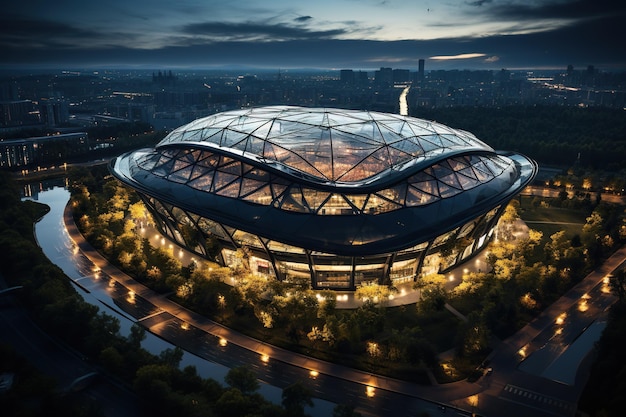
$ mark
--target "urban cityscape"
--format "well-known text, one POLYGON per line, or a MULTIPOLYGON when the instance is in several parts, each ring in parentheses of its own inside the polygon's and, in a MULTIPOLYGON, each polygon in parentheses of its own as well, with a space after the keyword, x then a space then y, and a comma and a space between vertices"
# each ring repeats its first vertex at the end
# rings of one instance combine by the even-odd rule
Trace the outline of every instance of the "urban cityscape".
POLYGON ((123 1, 50 3, 37 0, 12 4, 0 18, 0 342, 0 408, 6 416, 201 417, 444 417, 603 417, 622 416, 625 408, 626 273, 626 50, 622 38, 625 4, 588 0, 370 1, 296 2, 123 1))
MULTIPOLYGON (((578 415, 589 360, 607 319, 607 308, 622 299, 612 276, 623 276, 623 241, 626 237, 623 190, 626 179, 619 163, 602 166, 578 152, 568 167, 540 153, 523 155, 493 149, 473 133, 420 117, 442 109, 458 113, 468 109, 569 109, 577 111, 623 112, 626 74, 568 66, 561 71, 431 70, 419 59, 414 70, 383 68, 377 70, 220 72, 212 71, 64 71, 10 74, 2 78, 2 118, 1 167, 19 183, 21 199, 39 201, 59 186, 73 194, 53 224, 35 228, 36 240, 49 258, 70 257, 66 280, 130 322, 173 344, 159 355, 191 355, 231 369, 222 379, 241 394, 251 395, 262 386, 272 416, 282 404, 287 415, 442 415, 450 410, 459 414, 493 416, 506 408, 512 414, 578 415), (535 275, 537 288, 520 294, 521 284, 508 297, 519 292, 515 314, 485 319, 505 307, 472 315, 465 299, 480 292, 481 279, 519 280, 525 274, 535 275), (109 178, 108 194, 127 215, 119 227, 108 211, 95 214, 91 195, 99 188, 82 186, 109 178), (591 217, 617 216, 603 241, 590 246, 591 217), (350 336, 350 310, 357 316, 371 313, 388 322, 377 330, 367 320, 353 327, 361 336, 350 336), (536 247, 561 253, 544 259, 546 267, 513 265, 515 257, 537 259, 536 247), (458 326, 456 338, 464 334, 464 348, 432 339, 443 336, 437 326, 458 326), (225 147, 226 136, 235 134, 274 146, 271 154, 254 150, 251 139, 225 147), (140 260, 132 247, 173 257, 174 269, 151 256, 140 260), (414 320, 398 312, 410 307, 422 317, 411 330, 397 320, 414 320), (331 148, 323 150, 324 132, 311 149, 300 132, 317 137, 328 129, 331 148), (357 135, 372 129, 383 132, 380 144, 357 135), (532 211, 543 207, 558 214, 541 222, 532 211), (343 383, 352 393, 348 398, 331 394, 343 383), (379 149, 403 153, 384 163, 379 149), (278 133, 260 133, 267 122, 282 128, 278 133), (394 223, 414 225, 392 237, 394 223), (196 162, 179 172, 180 163, 193 154, 196 162), (59 232, 71 236, 54 250, 59 232), (578 242, 572 252, 561 252, 570 240, 578 242), (318 155, 328 155, 337 162, 326 166, 318 155), (409 149, 431 168, 413 162, 409 149), (412 137, 392 125, 411 126, 412 137), (277 172, 268 158, 284 161, 277 172), (282 399, 273 400, 275 387, 283 389, 282 399), (215 337, 215 347, 198 347, 215 337), (168 304, 155 300, 170 292, 168 304), (178 302, 191 312, 180 316, 178 302), (291 405, 287 387, 299 401, 291 405), (213 319, 210 331, 199 323, 213 319), (471 323, 476 334, 463 333, 471 323), (280 156, 277 146, 294 157, 280 156), (304 223, 303 212, 313 215, 304 223)), ((124 395, 116 406, 133 415, 156 410, 124 395)), ((101 373, 115 380, 113 369, 100 359, 95 372, 82 372, 88 382, 101 373)), ((211 408, 220 415, 247 415, 242 402, 228 413, 219 402, 211 408)), ((76 392, 84 393, 103 385, 91 382, 76 392)), ((4 372, 9 386, 18 382, 12 372, 4 372)), ((120 415, 114 406, 101 415, 120 415)), ((94 411, 82 401, 78 409, 94 411)), ((210 379, 225 372, 210 370, 210 379)), ((9 289, 24 288, 18 280, 9 289)))

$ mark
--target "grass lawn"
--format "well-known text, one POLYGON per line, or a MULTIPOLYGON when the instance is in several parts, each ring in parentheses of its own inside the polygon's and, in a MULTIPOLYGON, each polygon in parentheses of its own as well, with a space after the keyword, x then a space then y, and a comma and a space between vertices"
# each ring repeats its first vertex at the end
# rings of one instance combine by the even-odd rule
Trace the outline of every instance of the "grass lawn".
POLYGON ((527 224, 529 228, 542 232, 543 236, 541 244, 542 245, 549 240, 551 235, 560 231, 565 231, 566 237, 570 238, 581 234, 582 228, 586 222, 586 218, 591 214, 585 210, 579 210, 546 206, 533 207, 532 203, 533 198, 528 197, 521 198, 520 213, 520 218, 527 224))

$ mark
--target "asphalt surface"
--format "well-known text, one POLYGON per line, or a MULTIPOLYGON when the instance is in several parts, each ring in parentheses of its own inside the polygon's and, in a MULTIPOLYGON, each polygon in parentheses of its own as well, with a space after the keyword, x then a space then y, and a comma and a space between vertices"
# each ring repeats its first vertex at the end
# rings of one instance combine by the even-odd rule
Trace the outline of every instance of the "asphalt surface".
POLYGON ((585 382, 589 358, 585 359, 571 385, 541 375, 542 363, 524 368, 543 355, 545 364, 555 362, 591 324, 602 321, 613 300, 602 290, 603 278, 626 260, 626 248, 619 249, 609 260, 513 336, 496 346, 490 358, 493 373, 482 377, 475 383, 464 381, 433 386, 422 386, 381 376, 318 360, 269 345, 233 331, 185 309, 162 296, 140 285, 109 264, 81 238, 71 218, 68 208, 64 215, 66 228, 79 253, 72 262, 78 262, 85 273, 73 281, 93 294, 107 293, 112 303, 108 306, 145 326, 148 330, 198 356, 230 367, 249 363, 257 372, 261 380, 278 387, 284 387, 299 379, 312 389, 317 397, 337 403, 353 403, 363 415, 389 415, 408 416, 424 410, 432 416, 450 414, 469 415, 473 412, 489 417, 502 416, 574 416, 576 403, 585 382), (556 319, 565 312, 566 320, 557 335, 556 319), (584 312, 577 309, 586 293, 587 308, 584 312), (524 348, 523 358, 519 353, 524 348), (94 273, 94 266, 100 271, 94 273))

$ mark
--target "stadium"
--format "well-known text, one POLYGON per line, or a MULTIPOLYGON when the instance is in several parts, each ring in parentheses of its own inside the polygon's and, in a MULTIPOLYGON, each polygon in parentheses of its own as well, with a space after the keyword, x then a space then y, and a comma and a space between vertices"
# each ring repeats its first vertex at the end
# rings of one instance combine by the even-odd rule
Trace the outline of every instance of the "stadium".
POLYGON ((153 148, 128 152, 111 161, 110 170, 117 179, 138 192, 165 236, 191 251, 226 266, 238 267, 279 280, 310 279, 312 289, 354 290, 360 285, 373 283, 394 285, 414 281, 427 274, 445 272, 470 258, 486 246, 505 207, 536 175, 537 163, 520 154, 497 151, 467 132, 417 118, 370 111, 284 106, 272 106, 229 111, 201 118, 172 131, 153 148))

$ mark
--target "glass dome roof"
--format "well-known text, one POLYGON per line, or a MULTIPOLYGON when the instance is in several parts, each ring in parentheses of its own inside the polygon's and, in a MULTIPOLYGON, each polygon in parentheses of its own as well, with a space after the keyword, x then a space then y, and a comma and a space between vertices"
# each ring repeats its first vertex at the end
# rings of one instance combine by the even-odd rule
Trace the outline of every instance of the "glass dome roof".
POLYGON ((281 106, 273 106, 224 112, 196 120, 173 131, 158 144, 156 148, 178 144, 194 145, 200 148, 220 148, 222 152, 240 155, 279 165, 283 169, 304 173, 322 182, 343 183, 358 183, 387 171, 398 170, 435 156, 440 156, 462 149, 466 151, 470 149, 494 152, 493 149, 468 132, 451 128, 438 123, 405 116, 367 111, 281 106))

